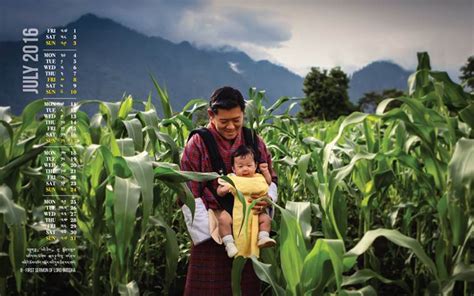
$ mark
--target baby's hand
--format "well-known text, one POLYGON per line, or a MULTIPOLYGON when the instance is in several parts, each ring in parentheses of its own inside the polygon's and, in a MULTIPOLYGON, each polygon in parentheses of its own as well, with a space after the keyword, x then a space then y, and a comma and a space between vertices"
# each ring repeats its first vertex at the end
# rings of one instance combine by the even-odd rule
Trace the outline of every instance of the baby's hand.
POLYGON ((272 181, 272 177, 270 172, 269 169, 268 163, 260 163, 259 166, 260 171, 264 177, 266 182, 270 185, 272 181))
POLYGON ((223 196, 229 193, 231 189, 231 185, 220 178, 219 177, 218 182, 219 184, 217 190, 217 194, 222 197, 223 196))
POLYGON ((260 163, 259 166, 260 171, 263 173, 267 172, 269 171, 268 167, 268 163, 260 163))

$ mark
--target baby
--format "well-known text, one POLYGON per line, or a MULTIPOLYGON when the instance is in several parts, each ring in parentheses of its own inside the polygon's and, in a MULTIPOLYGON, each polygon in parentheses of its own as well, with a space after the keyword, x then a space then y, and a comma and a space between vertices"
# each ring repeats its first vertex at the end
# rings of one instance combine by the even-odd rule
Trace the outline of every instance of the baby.
MULTIPOLYGON (((251 236, 253 228, 255 237, 246 238, 245 233, 238 237, 236 243, 232 234, 232 224, 238 221, 243 225, 242 204, 238 201, 234 201, 233 219, 227 211, 223 210, 216 212, 219 223, 219 233, 226 248, 227 255, 231 258, 238 254, 247 257, 253 254, 258 256, 258 248, 272 247, 276 244, 275 240, 271 239, 269 235, 271 228, 271 219, 269 215, 263 212, 250 218, 247 236, 251 236)), ((262 195, 267 194, 269 185, 272 181, 271 175, 267 163, 260 163, 259 168, 262 174, 256 173, 257 166, 257 162, 255 158, 255 153, 251 147, 241 145, 231 156, 231 161, 232 169, 235 175, 231 174, 229 176, 235 184, 237 189, 241 191, 247 201, 247 205, 251 204, 253 194, 262 195)), ((217 189, 217 194, 222 197, 231 191, 235 196, 235 190, 231 185, 223 180, 219 179, 219 185, 217 189)), ((234 235, 238 234, 234 226, 234 235)), ((259 209, 255 206, 254 209, 259 209)))

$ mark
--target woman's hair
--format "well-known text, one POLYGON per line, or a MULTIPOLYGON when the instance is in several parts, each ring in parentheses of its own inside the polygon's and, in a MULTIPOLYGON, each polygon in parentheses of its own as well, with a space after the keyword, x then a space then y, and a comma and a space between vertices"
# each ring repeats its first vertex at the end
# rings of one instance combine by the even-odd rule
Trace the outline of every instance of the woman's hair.
POLYGON ((254 150, 250 147, 245 145, 240 145, 235 152, 231 154, 231 166, 234 166, 234 159, 237 157, 246 156, 251 155, 251 156, 256 164, 257 164, 257 162, 254 150))
POLYGON ((214 114, 217 114, 219 108, 227 110, 234 108, 239 106, 244 113, 245 109, 245 101, 242 95, 239 90, 233 88, 228 86, 224 86, 214 91, 211 96, 209 104, 209 107, 214 114))

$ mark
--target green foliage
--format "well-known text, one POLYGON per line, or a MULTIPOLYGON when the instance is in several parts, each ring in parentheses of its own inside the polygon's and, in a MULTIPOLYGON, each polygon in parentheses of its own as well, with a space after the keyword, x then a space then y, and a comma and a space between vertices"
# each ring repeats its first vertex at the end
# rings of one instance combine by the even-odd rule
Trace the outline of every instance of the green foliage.
POLYGON ((347 91, 349 83, 349 79, 345 73, 338 67, 331 69, 328 74, 328 70, 313 67, 304 79, 303 90, 306 96, 306 97, 301 103, 301 110, 299 114, 303 118, 315 118, 327 120, 332 120, 337 118, 342 115, 347 115, 355 109, 350 102, 347 91))
MULTIPOLYGON (((82 197, 78 202, 78 247, 74 241, 65 239, 44 241, 44 226, 25 229, 25 225, 45 223, 41 213, 43 193, 46 176, 42 167, 44 160, 41 154, 50 143, 46 142, 44 120, 40 115, 45 105, 43 100, 33 102, 26 107, 21 117, 17 118, 9 115, 8 108, 0 108, 2 140, 0 150, 2 157, 0 168, 1 199, 0 204, 0 251, 9 250, 10 263, 0 276, 0 294, 5 295, 7 279, 12 273, 16 279, 18 291, 25 290, 33 293, 49 288, 41 287, 40 283, 48 280, 49 274, 39 274, 32 277, 20 271, 27 247, 67 245, 79 251, 77 273, 70 274, 65 286, 73 287, 81 294, 99 295, 104 292, 134 295, 155 285, 166 291, 173 285, 179 260, 183 259, 177 237, 188 245, 188 237, 177 234, 171 225, 176 224, 183 233, 184 223, 169 212, 178 197, 193 210, 194 206, 193 198, 184 182, 191 180, 216 179, 216 174, 181 173, 178 166, 180 150, 188 134, 194 127, 191 121, 193 114, 204 107, 202 101, 194 100, 179 113, 171 114, 171 107, 167 108, 167 118, 159 118, 152 103, 146 103, 144 111, 135 109, 136 104, 131 96, 127 96, 120 102, 83 101, 76 108, 89 104, 99 104, 99 112, 89 119, 86 114, 76 109, 77 119, 78 139, 64 139, 78 157, 76 162, 66 161, 68 167, 77 168, 78 195, 82 197), (165 281, 149 280, 150 275, 141 273, 143 269, 150 271, 150 264, 154 265, 150 272, 163 272, 165 281), (144 286, 142 277, 149 278, 144 286), (32 209, 37 215, 23 209, 32 209), (37 235, 34 231, 43 231, 37 235), (28 281, 22 280, 26 276, 28 281)), ((58 185, 50 196, 58 202, 63 189, 58 185)), ((166 91, 158 88, 163 105, 169 104, 166 91)), ((62 111, 68 120, 72 110, 64 107, 62 111)), ((58 120, 56 129, 67 129, 68 125, 60 126, 58 120)))
MULTIPOLYGON (((421 53, 418 70, 410 77, 410 94, 380 101, 375 115, 356 113, 331 123, 319 123, 300 125, 300 132, 308 138, 292 137, 287 144, 292 151, 277 162, 278 170, 285 173, 284 182, 292 182, 290 199, 311 202, 311 215, 302 215, 303 203, 299 208, 286 200, 287 208, 293 208, 292 215, 282 211, 279 227, 279 243, 282 277, 278 277, 276 270, 270 275, 259 274, 263 280, 271 285, 276 294, 282 288, 292 295, 333 293, 352 294, 356 284, 367 284, 359 293, 372 293, 379 289, 382 294, 419 293, 465 294, 473 289, 467 281, 460 283, 461 278, 466 279, 474 270, 472 258, 468 250, 472 242, 472 184, 474 177, 471 173, 471 141, 462 137, 472 138, 472 123, 469 117, 473 100, 471 95, 464 92, 442 72, 431 71, 428 55, 421 53), (314 256, 325 256, 327 264, 311 265, 313 278, 303 288, 294 283, 305 283, 306 279, 298 264, 311 253, 297 249, 309 224, 312 226, 306 248, 313 246, 314 256), (328 238, 343 246, 356 246, 347 252, 327 247, 328 238), (351 277, 356 281, 339 281, 343 273, 354 272, 351 277), (395 285, 403 290, 383 288, 380 284, 395 285), (288 223, 293 223, 292 237, 287 233, 288 223), (288 241, 293 241, 290 254, 286 252, 288 241), (343 272, 338 266, 338 259, 343 261, 343 272), (284 263, 289 257, 292 265, 284 263)), ((280 149, 273 147, 271 152, 280 153, 280 149)), ((265 267, 254 260, 254 264, 265 267)))
MULTIPOLYGON (((235 258, 232 271, 232 292, 238 296, 242 267, 250 259, 258 276, 275 295, 373 295, 428 294, 459 295, 472 293, 474 266, 471 250, 474 236, 473 211, 474 99, 443 72, 431 71, 428 54, 420 53, 418 70, 409 78, 409 93, 389 96, 378 103, 374 114, 354 113, 330 122, 303 122, 289 115, 297 100, 283 97, 272 106, 264 107, 265 92, 250 89, 246 117, 247 125, 256 129, 264 139, 273 157, 273 166, 279 177, 279 200, 275 205, 274 229, 278 243, 275 248, 262 250, 260 258, 235 258), (290 102, 283 114, 275 115, 275 110, 290 102)), ((195 127, 193 116, 207 107, 206 101, 193 100, 179 112, 172 112, 169 95, 154 80, 165 115, 160 117, 150 99, 141 105, 128 95, 119 102, 82 101, 77 108, 78 139, 70 139, 78 161, 66 160, 67 167, 78 167, 78 241, 45 240, 42 211, 45 176, 42 169, 45 162, 42 153, 49 144, 46 140, 44 120, 41 116, 42 101, 31 102, 20 117, 10 116, 8 108, 0 108, 0 261, 2 265, 0 276, 0 295, 50 292, 52 275, 20 273, 20 267, 27 247, 66 245, 77 250, 77 272, 65 275, 63 286, 79 294, 121 294, 125 295, 181 293, 191 244, 180 211, 176 204, 177 198, 194 212, 194 198, 185 183, 190 180, 207 181, 219 177, 214 173, 181 172, 178 165, 181 152, 190 131, 195 127), (88 104, 99 104, 98 113, 90 117, 79 109, 88 104)), ((345 92, 347 80, 341 70, 321 73, 317 68, 312 74, 322 82, 319 86, 332 87, 331 94, 345 92)), ((61 188, 57 187, 52 198, 60 201, 61 188)), ((244 209, 249 217, 252 205, 244 209)), ((70 117, 70 109, 63 112, 70 117)))
POLYGON ((469 87, 471 92, 474 91, 474 56, 470 56, 467 61, 465 65, 462 66, 460 70, 462 74, 459 78, 460 78, 462 83, 464 87, 469 87))
MULTIPOLYGON (((404 95, 403 91, 398 90, 394 89, 383 90, 382 93, 374 92, 365 93, 363 97, 359 99, 358 106, 359 111, 367 113, 374 113, 377 105, 385 99, 390 98, 395 98, 404 95)), ((399 103, 394 103, 390 105, 390 109, 396 108, 401 107, 401 102, 397 102, 399 103)), ((388 111, 389 109, 385 109, 388 111)))

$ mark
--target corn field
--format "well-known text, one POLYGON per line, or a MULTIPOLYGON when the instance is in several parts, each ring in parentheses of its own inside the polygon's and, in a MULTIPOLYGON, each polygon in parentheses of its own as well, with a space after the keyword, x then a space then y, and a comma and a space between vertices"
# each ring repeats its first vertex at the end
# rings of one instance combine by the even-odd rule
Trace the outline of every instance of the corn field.
MULTIPOLYGON (((245 113, 247 126, 255 129, 264 139, 272 155, 279 181, 278 188, 279 196, 272 228, 276 233, 277 246, 263 251, 260 259, 239 257, 234 260, 232 277, 234 294, 239 295, 240 272, 246 260, 250 259, 267 295, 466 295, 474 293, 474 210, 474 97, 451 80, 446 73, 431 70, 428 54, 418 54, 419 65, 408 81, 408 94, 402 97, 387 99, 379 104, 375 114, 355 113, 333 122, 302 122, 288 113, 299 101, 282 96, 272 107, 265 107, 265 92, 250 89, 245 113), (401 108, 387 108, 394 101, 402 102, 401 108), (285 105, 287 112, 277 115, 273 113, 285 105)), ((194 209, 194 199, 185 182, 191 180, 205 181, 217 178, 218 174, 181 172, 179 168, 180 156, 189 133, 198 126, 195 119, 198 113, 207 109, 207 100, 193 99, 179 112, 173 111, 166 91, 152 78, 161 103, 160 110, 151 103, 151 95, 145 103, 126 95, 120 102, 82 101, 76 106, 78 138, 71 147, 77 154, 77 162, 69 159, 65 165, 76 167, 78 173, 77 240, 49 240, 45 238, 43 195, 45 183, 43 150, 49 145, 45 140, 44 100, 35 101, 28 105, 20 116, 10 115, 8 106, 0 108, 0 295, 51 295, 68 292, 74 295, 181 295, 191 243, 177 200, 194 209), (75 248, 76 252, 76 272, 59 274, 27 274, 20 271, 27 247, 75 248), (95 108, 97 112, 90 117, 84 108, 95 108)), ((72 110, 64 107, 67 123, 72 110)), ((61 188, 57 188, 55 199, 60 200, 61 188)))

